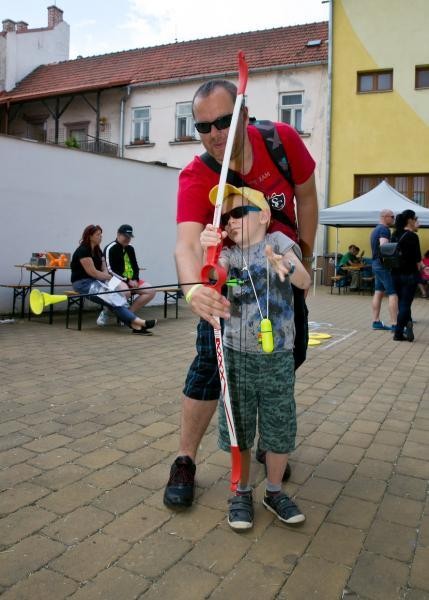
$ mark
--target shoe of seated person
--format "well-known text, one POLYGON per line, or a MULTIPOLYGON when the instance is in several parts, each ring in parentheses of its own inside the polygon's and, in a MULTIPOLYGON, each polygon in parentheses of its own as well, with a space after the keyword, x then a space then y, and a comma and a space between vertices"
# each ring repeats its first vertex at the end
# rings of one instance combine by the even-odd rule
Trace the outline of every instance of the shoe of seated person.
POLYGON ((141 329, 136 329, 132 328, 132 333, 135 334, 142 335, 151 336, 154 334, 150 331, 148 331, 146 327, 141 327, 141 329))
POLYGON ((145 329, 151 329, 157 325, 157 320, 155 319, 153 320, 145 320, 145 329))
POLYGON ((109 316, 108 311, 103 309, 100 313, 98 317, 96 322, 97 326, 102 327, 106 326, 108 324, 109 320, 109 316))

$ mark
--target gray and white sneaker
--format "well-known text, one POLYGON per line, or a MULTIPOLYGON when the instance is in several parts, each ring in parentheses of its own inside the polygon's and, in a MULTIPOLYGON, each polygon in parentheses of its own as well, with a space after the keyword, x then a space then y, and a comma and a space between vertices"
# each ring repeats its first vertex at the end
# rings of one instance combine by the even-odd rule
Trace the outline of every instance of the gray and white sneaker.
POLYGON ((239 493, 228 500, 229 506, 228 523, 233 530, 240 531, 248 530, 253 527, 253 516, 254 514, 252 492, 245 493, 239 493))
POLYGON ((265 508, 275 514, 279 520, 289 525, 293 525, 301 523, 305 520, 305 517, 295 503, 290 499, 288 495, 282 492, 274 494, 266 493, 263 500, 263 504, 265 508))
POLYGON ((109 320, 109 315, 107 310, 105 309, 103 309, 100 313, 98 317, 96 322, 97 326, 102 327, 106 326, 108 324, 109 320))

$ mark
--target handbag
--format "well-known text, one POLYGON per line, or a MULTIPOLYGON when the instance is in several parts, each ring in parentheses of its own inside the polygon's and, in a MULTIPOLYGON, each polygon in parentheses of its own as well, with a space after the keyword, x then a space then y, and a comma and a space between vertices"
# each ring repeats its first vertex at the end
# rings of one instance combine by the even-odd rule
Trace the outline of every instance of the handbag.
POLYGON ((380 259, 382 263, 384 268, 388 270, 396 270, 401 268, 402 264, 402 251, 400 245, 401 240, 403 239, 407 232, 405 232, 397 242, 388 242, 380 245, 379 249, 380 255, 380 259))

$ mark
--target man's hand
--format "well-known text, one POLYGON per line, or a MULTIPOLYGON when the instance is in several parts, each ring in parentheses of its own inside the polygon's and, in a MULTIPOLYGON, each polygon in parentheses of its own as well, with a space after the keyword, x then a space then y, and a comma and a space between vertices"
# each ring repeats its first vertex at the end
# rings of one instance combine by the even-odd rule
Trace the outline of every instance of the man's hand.
POLYGON ((189 304, 191 308, 196 314, 210 323, 213 327, 218 328, 218 323, 214 317, 218 317, 226 319, 230 318, 229 308, 230 306, 230 302, 215 290, 207 286, 200 286, 193 293, 189 304))
POLYGON ((128 280, 127 284, 129 288, 137 288, 138 286, 138 281, 134 280, 128 280))

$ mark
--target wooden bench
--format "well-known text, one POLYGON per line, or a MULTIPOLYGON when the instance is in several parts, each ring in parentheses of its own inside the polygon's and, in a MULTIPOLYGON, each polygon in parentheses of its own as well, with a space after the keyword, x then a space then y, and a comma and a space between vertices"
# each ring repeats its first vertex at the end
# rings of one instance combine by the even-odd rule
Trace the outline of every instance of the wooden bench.
POLYGON ((21 299, 21 318, 24 318, 25 312, 25 303, 26 297, 30 289, 30 285, 14 284, 0 284, 0 287, 8 288, 13 290, 13 296, 12 315, 14 318, 15 314, 16 303, 18 299, 21 299))
POLYGON ((347 276, 343 275, 336 275, 329 278, 331 279, 330 292, 332 295, 334 286, 338 289, 338 293, 340 294, 342 288, 345 293, 348 289, 347 276), (340 284, 344 282, 344 286, 340 284))
POLYGON ((66 328, 69 328, 71 308, 76 305, 78 309, 78 314, 77 329, 80 331, 82 327, 83 310, 85 298, 76 292, 72 290, 67 290, 63 292, 67 297, 66 322, 66 328))
POLYGON ((179 299, 183 297, 183 294, 180 287, 162 287, 154 289, 157 292, 164 292, 164 318, 167 318, 168 306, 168 301, 173 300, 175 304, 175 318, 178 319, 178 303, 179 299))
MULTIPOLYGON (((81 296, 76 292, 72 290, 68 290, 63 292, 67 297, 66 322, 66 328, 69 328, 71 310, 73 306, 77 306, 78 317, 77 328, 80 332, 82 328, 82 322, 84 303, 86 297, 81 296)), ((168 310, 169 300, 173 300, 175 307, 175 318, 178 319, 178 303, 183 294, 179 287, 166 287, 156 288, 156 291, 164 293, 164 300, 163 304, 164 310, 164 318, 167 318, 168 314, 168 310)))

